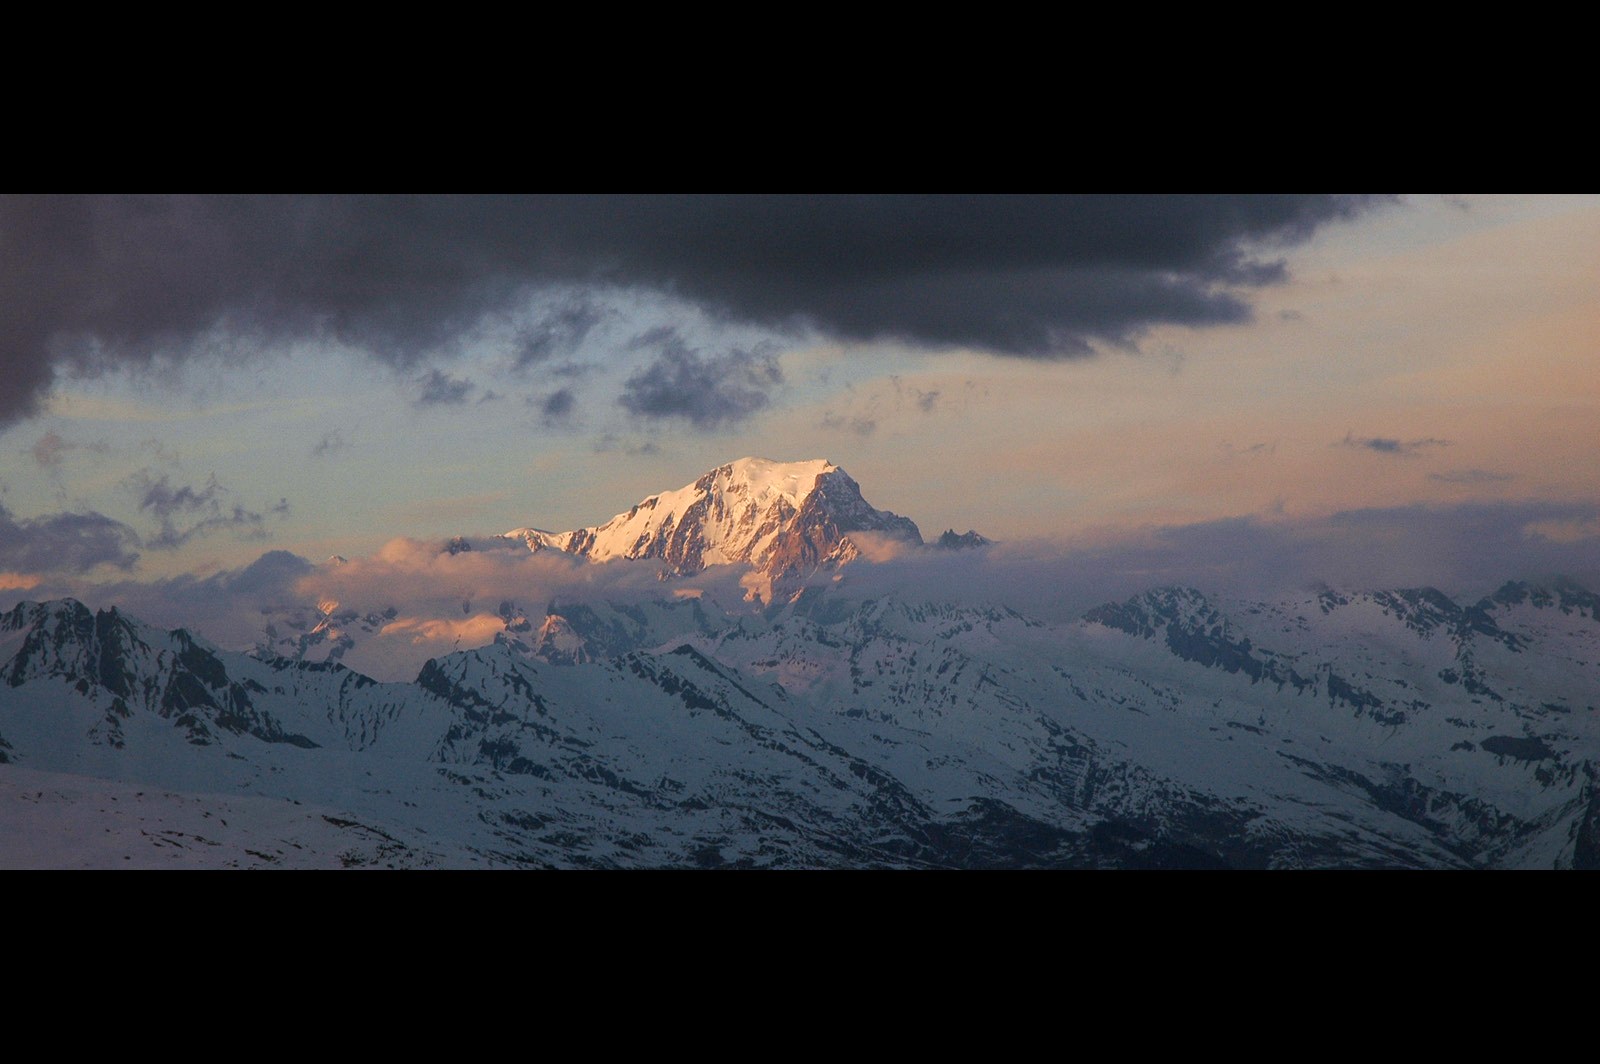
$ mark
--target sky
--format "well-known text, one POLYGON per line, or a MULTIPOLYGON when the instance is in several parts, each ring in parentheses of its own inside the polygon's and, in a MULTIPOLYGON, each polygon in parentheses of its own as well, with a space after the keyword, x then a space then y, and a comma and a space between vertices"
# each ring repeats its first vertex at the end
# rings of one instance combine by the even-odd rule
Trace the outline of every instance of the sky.
POLYGON ((529 595, 594 579, 566 568, 503 570, 511 561, 437 562, 439 541, 530 526, 557 531, 594 524, 734 458, 829 459, 849 471, 871 504, 913 518, 926 535, 973 529, 998 542, 980 564, 909 560, 905 571, 943 586, 1013 587, 1045 611, 1163 582, 1268 589, 1436 585, 1470 598, 1508 579, 1600 578, 1600 196, 1380 196, 0 197, 0 603, 62 595, 137 608, 172 626, 197 613, 237 643, 250 625, 223 621, 221 599, 252 611, 340 591, 379 602, 380 588, 425 572, 440 602, 521 579, 529 595), (325 561, 335 554, 354 564, 336 579, 325 561))

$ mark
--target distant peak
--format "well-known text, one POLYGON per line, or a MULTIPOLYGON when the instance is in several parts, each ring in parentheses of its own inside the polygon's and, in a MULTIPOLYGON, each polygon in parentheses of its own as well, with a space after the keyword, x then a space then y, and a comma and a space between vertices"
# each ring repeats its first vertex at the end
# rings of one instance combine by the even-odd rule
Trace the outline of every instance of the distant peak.
POLYGON ((973 530, 960 534, 956 533, 953 529, 947 529, 934 544, 936 548, 949 550, 974 548, 989 545, 992 541, 973 530))

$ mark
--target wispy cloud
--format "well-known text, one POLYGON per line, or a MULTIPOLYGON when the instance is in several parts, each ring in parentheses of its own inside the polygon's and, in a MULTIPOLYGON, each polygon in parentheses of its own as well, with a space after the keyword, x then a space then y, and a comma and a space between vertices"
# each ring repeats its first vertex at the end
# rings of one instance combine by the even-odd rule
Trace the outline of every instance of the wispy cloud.
POLYGON ((437 369, 433 369, 418 380, 420 392, 414 404, 420 407, 439 405, 458 405, 466 403, 468 394, 476 387, 470 379, 452 377, 437 369))
POLYGON ((1457 484, 1482 484, 1507 481, 1515 479, 1515 474, 1504 472, 1496 472, 1477 468, 1428 473, 1427 479, 1439 482, 1457 484))
POLYGON ((1404 457, 1416 456, 1422 451, 1434 448, 1450 446, 1452 441, 1432 437, 1405 441, 1398 438, 1374 437, 1355 437, 1352 432, 1348 432, 1343 440, 1336 441, 1332 446, 1367 450, 1373 452, 1404 457))
POLYGON ((889 378, 895 393, 896 406, 908 403, 924 414, 934 412, 941 392, 938 388, 925 390, 904 384, 898 375, 891 375, 889 378))
MULTIPOLYGON (((167 475, 152 480, 147 471, 135 475, 130 481, 140 494, 139 510, 150 514, 160 521, 160 530, 145 542, 149 548, 167 550, 179 548, 194 538, 223 530, 231 530, 247 538, 265 537, 265 513, 250 510, 239 504, 226 504, 223 499, 230 493, 211 476, 203 488, 196 489, 188 485, 172 486, 167 475)), ((286 516, 290 509, 285 499, 265 511, 276 516, 286 516)))
POLYGON ((1235 447, 1231 442, 1225 441, 1219 447, 1223 459, 1230 461, 1236 458, 1258 458, 1269 457, 1275 454, 1277 446, 1276 442, 1259 442, 1241 447, 1235 447))
POLYGON ((512 368, 517 371, 524 371, 535 365, 544 363, 556 356, 570 356, 597 325, 613 312, 584 293, 575 293, 568 296, 538 318, 519 329, 513 344, 512 368))
POLYGON ((610 453, 619 451, 630 456, 651 456, 661 454, 662 450, 654 441, 648 440, 638 443, 626 443, 615 433, 606 433, 593 440, 592 451, 597 454, 610 453))
POLYGON ((873 434, 877 427, 877 421, 873 418, 861 415, 847 416, 829 411, 824 414, 819 427, 831 432, 849 431, 864 439, 873 434))

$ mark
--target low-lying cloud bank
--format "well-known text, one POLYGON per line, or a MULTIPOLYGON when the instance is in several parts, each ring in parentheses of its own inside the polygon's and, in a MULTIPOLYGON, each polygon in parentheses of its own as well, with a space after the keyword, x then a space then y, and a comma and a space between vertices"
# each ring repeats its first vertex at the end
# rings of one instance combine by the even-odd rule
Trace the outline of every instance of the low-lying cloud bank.
POLYGON ((1236 518, 1179 526, 1106 530, 1067 540, 1004 543, 976 551, 905 553, 886 564, 849 569, 839 585, 859 595, 892 594, 1004 603, 1040 619, 1066 619, 1105 601, 1124 598, 1155 586, 1182 585, 1252 598, 1322 586, 1350 589, 1434 586, 1462 600, 1482 597, 1510 578, 1535 582, 1566 578, 1600 588, 1600 507, 1586 502, 1368 508, 1303 519, 1236 518))
MULTIPOLYGON (((890 543, 866 543, 863 560, 814 580, 838 595, 1003 604, 1048 622, 1067 620, 1096 605, 1171 583, 1254 598, 1326 585, 1348 589, 1433 585, 1463 601, 1477 598, 1507 579, 1546 581, 1562 577, 1600 588, 1600 508, 1592 504, 1531 503, 1352 510, 1317 519, 1281 520, 1249 518, 1085 536, 1075 541, 1003 543, 968 550, 896 549, 890 543)), ((95 607, 118 606, 163 627, 187 627, 232 650, 266 643, 269 625, 282 641, 308 633, 328 618, 359 636, 361 647, 342 660, 383 679, 410 679, 426 658, 490 642, 512 617, 540 625, 549 606, 601 601, 635 603, 692 593, 729 610, 749 609, 736 567, 715 567, 694 577, 665 579, 651 562, 593 563, 554 551, 528 552, 519 545, 484 537, 453 553, 442 543, 396 538, 371 557, 315 564, 286 551, 269 551, 245 569, 152 581, 126 579, 84 588, 14 571, 0 585, 0 604, 71 595, 95 607)))

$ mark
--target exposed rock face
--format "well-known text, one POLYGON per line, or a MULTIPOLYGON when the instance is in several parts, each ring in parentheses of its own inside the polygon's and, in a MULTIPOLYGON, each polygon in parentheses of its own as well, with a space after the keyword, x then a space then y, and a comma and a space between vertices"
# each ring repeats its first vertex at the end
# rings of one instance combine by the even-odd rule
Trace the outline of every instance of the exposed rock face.
POLYGON ((103 708, 103 718, 92 727, 91 741, 120 749, 126 723, 138 714, 155 715, 182 730, 191 744, 206 745, 216 741, 217 733, 248 734, 268 742, 285 742, 310 748, 318 745, 303 735, 290 733, 271 715, 254 705, 255 692, 231 678, 215 648, 180 628, 164 633, 114 608, 93 613, 74 599, 42 603, 23 602, 0 618, 0 633, 14 633, 15 653, 0 668, 0 683, 14 689, 39 680, 70 683, 78 695, 103 708))
POLYGON ((504 535, 525 542, 531 550, 556 549, 595 560, 655 559, 680 576, 696 573, 713 564, 743 564, 753 569, 751 586, 770 595, 775 587, 786 589, 819 571, 853 560, 861 551, 849 535, 868 531, 919 547, 923 540, 914 521, 873 507, 863 499, 859 486, 845 471, 825 460, 785 463, 747 457, 713 470, 681 489, 652 496, 602 525, 555 534, 524 527, 504 535))

